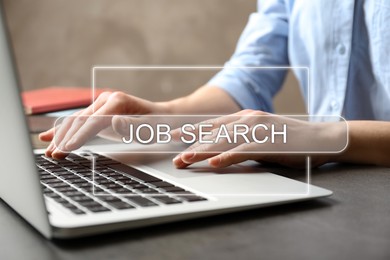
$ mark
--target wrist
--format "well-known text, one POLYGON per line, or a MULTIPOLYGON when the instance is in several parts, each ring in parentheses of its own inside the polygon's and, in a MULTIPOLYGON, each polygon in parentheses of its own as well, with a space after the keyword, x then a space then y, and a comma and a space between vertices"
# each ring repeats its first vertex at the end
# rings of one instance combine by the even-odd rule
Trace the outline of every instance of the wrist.
POLYGON ((324 146, 329 145, 328 152, 330 152, 323 156, 325 157, 327 162, 344 162, 346 157, 348 154, 349 143, 348 136, 348 127, 347 122, 332 122, 334 123, 329 123, 324 127, 322 127, 322 134, 323 140, 322 142, 324 146))
POLYGON ((181 97, 183 98, 174 99, 169 101, 161 102, 157 102, 156 105, 158 106, 158 110, 162 112, 162 114, 181 114, 185 113, 186 109, 185 108, 185 97, 181 97))

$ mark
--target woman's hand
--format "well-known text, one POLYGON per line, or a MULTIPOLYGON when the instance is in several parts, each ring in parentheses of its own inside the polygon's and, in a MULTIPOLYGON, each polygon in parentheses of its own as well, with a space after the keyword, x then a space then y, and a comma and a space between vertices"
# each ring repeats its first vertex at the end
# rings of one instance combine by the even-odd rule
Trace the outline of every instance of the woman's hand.
POLYGON ((54 127, 47 131, 40 134, 39 137, 41 141, 51 142, 46 151, 46 156, 52 157, 56 159, 61 159, 66 157, 67 153, 80 147, 91 138, 112 124, 110 117, 100 117, 98 116, 117 115, 136 115, 159 114, 165 114, 169 113, 168 108, 164 103, 155 103, 126 94, 122 92, 103 92, 96 100, 93 104, 86 108, 65 119, 59 126, 54 127))
MULTIPOLYGON (((173 162, 177 168, 184 168, 194 163, 207 160, 210 166, 220 168, 243 162, 247 160, 254 160, 266 163, 274 163, 290 167, 299 168, 304 168, 306 165, 306 157, 310 154, 315 154, 311 160, 312 166, 318 166, 330 161, 332 157, 329 153, 334 153, 338 151, 342 151, 347 145, 347 125, 341 122, 323 123, 314 123, 287 117, 275 115, 259 111, 248 110, 244 110, 237 113, 202 122, 201 124, 212 125, 212 134, 201 142, 202 137, 197 136, 198 141, 183 152, 174 158, 173 162), (234 127, 248 125, 248 140, 241 139, 240 141, 234 127), (228 130, 230 138, 222 138, 218 139, 218 134, 222 125, 228 130), (271 142, 271 138, 265 139, 267 134, 271 134, 272 126, 279 133, 275 137, 271 142), (280 133, 284 125, 286 126, 285 136, 287 140, 284 140, 280 133), (259 142, 259 140, 268 140, 265 142, 259 142), (255 126, 261 124, 261 128, 255 126)), ((183 136, 179 129, 172 131, 172 136, 177 139, 183 136)), ((194 133, 198 132, 199 125, 194 129, 194 133)))

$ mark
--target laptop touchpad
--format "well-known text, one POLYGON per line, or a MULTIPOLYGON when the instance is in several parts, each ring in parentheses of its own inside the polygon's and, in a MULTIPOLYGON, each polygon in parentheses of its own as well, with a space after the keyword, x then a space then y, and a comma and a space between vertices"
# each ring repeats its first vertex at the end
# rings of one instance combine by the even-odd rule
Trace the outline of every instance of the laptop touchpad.
POLYGON ((258 173, 264 171, 257 167, 252 167, 258 164, 252 162, 248 162, 243 164, 231 166, 226 168, 219 169, 213 168, 208 165, 207 161, 200 162, 192 165, 185 169, 178 169, 173 165, 172 160, 175 155, 169 154, 118 154, 109 156, 122 162, 123 163, 132 165, 151 172, 157 171, 157 172, 171 176, 177 178, 181 178, 202 177, 210 175, 223 174, 243 174, 258 173))
POLYGON ((259 167, 253 167, 259 165, 252 162, 248 162, 243 164, 235 165, 225 168, 218 169, 210 167, 206 161, 200 162, 192 165, 185 169, 177 169, 173 164, 171 160, 166 160, 155 163, 157 162, 147 164, 145 169, 149 168, 149 167, 158 172, 164 174, 177 178, 183 178, 200 177, 217 175, 228 174, 247 174, 263 172, 268 171, 259 167))

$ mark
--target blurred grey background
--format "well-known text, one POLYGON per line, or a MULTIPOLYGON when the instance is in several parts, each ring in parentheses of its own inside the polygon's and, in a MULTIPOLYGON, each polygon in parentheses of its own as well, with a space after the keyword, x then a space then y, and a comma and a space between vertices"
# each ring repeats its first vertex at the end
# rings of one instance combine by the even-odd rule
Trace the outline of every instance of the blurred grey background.
MULTIPOLYGON (((211 65, 222 65, 227 61, 234 51, 236 43, 248 19, 248 15, 256 10, 256 0, 4 0, 11 35, 15 51, 23 89, 34 89, 49 86, 91 86, 91 67, 98 65, 121 65, 126 66, 149 65, 188 65, 192 66, 211 65)), ((108 87, 124 91, 128 93, 153 100, 166 100, 188 94, 201 85, 205 84, 216 71, 148 73, 121 72, 100 73, 97 81, 99 87, 108 87)), ((276 113, 288 114, 305 113, 304 105, 296 82, 293 76, 289 74, 282 92, 275 99, 276 113)))

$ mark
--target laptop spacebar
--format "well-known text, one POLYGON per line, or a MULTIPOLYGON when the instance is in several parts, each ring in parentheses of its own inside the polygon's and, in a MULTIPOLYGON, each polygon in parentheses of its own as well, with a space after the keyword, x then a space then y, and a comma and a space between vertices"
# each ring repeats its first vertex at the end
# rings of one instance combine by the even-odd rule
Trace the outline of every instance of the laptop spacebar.
POLYGON ((124 164, 115 164, 113 165, 108 165, 106 166, 112 169, 126 174, 130 176, 130 177, 134 177, 145 182, 149 183, 154 182, 158 182, 163 180, 160 179, 150 175, 131 167, 124 164))

